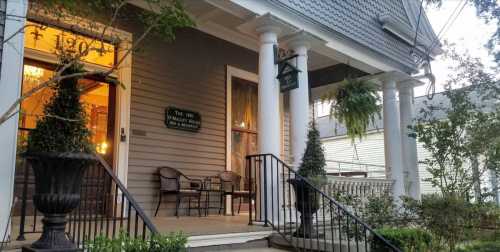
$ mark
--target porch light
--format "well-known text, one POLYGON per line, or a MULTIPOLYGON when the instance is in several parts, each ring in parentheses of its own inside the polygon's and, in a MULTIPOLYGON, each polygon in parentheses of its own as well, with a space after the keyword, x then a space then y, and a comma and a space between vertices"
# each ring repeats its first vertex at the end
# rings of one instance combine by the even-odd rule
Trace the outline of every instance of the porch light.
POLYGON ((33 82, 38 82, 40 79, 44 74, 44 69, 34 66, 28 65, 24 65, 24 76, 25 80, 33 82))

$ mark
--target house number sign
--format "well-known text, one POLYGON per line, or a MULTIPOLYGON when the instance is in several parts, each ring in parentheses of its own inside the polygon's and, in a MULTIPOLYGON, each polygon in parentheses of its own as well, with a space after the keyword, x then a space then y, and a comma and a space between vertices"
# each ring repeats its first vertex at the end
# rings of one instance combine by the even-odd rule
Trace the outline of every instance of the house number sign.
POLYGON ((167 128, 195 132, 199 131, 201 127, 201 115, 197 112, 176 108, 171 106, 166 108, 165 113, 165 124, 167 128))

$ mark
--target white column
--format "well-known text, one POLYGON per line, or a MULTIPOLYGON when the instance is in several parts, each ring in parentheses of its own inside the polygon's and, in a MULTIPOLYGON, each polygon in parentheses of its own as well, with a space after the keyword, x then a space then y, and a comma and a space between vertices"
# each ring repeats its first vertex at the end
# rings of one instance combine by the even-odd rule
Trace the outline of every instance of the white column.
POLYGON ((280 29, 275 26, 266 25, 258 28, 257 30, 260 35, 259 66, 258 106, 258 142, 259 152, 267 154, 269 153, 280 157, 280 149, 281 138, 280 129, 279 96, 280 92, 276 77, 277 73, 277 67, 274 61, 274 50, 273 46, 277 44, 277 35, 280 29))
MULTIPOLYGON (((268 154, 273 154, 280 159, 281 145, 280 118, 280 92, 278 82, 276 78, 277 74, 277 68, 274 57, 274 45, 277 45, 277 37, 280 30, 277 26, 264 23, 256 28, 260 38, 259 63, 258 109, 258 143, 259 153, 268 154)), ((261 211, 264 212, 263 217, 270 221, 278 219, 279 209, 273 200, 279 192, 279 183, 274 182, 278 173, 272 159, 269 157, 264 163, 263 168, 267 165, 266 170, 261 171, 261 181, 266 181, 267 183, 262 190, 260 194, 262 200, 267 199, 265 203, 260 206, 261 211)))
POLYGON ((306 147, 307 136, 309 120, 309 94, 308 71, 307 61, 308 59, 307 52, 309 48, 308 42, 303 38, 300 37, 289 42, 289 47, 298 55, 296 59, 296 66, 299 70, 298 77, 298 88, 294 89, 290 91, 290 122, 291 144, 291 151, 293 166, 296 170, 300 166, 302 157, 306 147))
MULTIPOLYGON (((0 159, 0 235, 4 233, 10 225, 8 221, 12 202, 16 157, 16 148, 18 121, 18 116, 17 114, 0 125, 0 149, 2 152, 0 159)), ((24 48, 24 33, 22 32, 14 36, 10 40, 3 44, 3 50, 0 81, 0 114, 5 113, 8 108, 20 97, 23 64, 24 48)), ((4 34, 6 39, 24 27, 27 7, 27 0, 18 0, 16 1, 7 1, 7 8, 6 13, 10 15, 6 18, 4 34)), ((11 234, 9 229, 7 235, 11 234)))
POLYGON ((396 81, 390 78, 384 79, 383 88, 383 109, 384 131, 385 164, 387 169, 386 174, 388 178, 394 180, 393 191, 393 196, 395 201, 399 201, 399 197, 405 194, 404 185, 404 178, 402 162, 401 142, 401 138, 399 114, 396 96, 396 81))
POLYGON ((404 168, 404 172, 406 176, 406 180, 408 184, 408 195, 415 199, 420 199, 420 180, 418 170, 417 148, 415 136, 409 136, 411 130, 407 127, 414 126, 415 121, 414 114, 414 110, 413 87, 409 82, 408 84, 400 84, 399 89, 400 111, 401 140, 402 146, 402 155, 404 168))

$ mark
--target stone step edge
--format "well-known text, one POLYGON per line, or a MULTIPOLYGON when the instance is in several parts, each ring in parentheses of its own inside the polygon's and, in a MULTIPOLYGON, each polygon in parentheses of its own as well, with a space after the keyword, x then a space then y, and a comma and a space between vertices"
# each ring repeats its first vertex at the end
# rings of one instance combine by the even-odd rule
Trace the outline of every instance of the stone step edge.
POLYGON ((238 244, 250 242, 250 241, 266 239, 275 232, 273 231, 258 231, 256 232, 232 233, 221 234, 192 236, 188 237, 188 241, 187 246, 192 248, 199 247, 215 246, 219 245, 238 244))

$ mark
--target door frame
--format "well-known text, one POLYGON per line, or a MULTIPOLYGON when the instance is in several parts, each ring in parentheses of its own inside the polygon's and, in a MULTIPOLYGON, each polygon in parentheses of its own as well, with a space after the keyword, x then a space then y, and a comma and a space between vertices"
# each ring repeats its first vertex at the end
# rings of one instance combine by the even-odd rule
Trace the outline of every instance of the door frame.
MULTIPOLYGON (((126 49, 131 48, 133 39, 132 34, 127 31, 119 29, 109 29, 105 36, 121 38, 115 45, 114 43, 116 58, 125 57, 121 65, 110 76, 115 77, 123 86, 123 88, 117 87, 115 92, 114 117, 115 124, 114 125, 113 160, 113 164, 109 164, 113 167, 114 172, 123 184, 127 187, 128 162, 130 131, 130 110, 132 79, 132 53, 126 54, 126 49), (121 138, 123 132, 124 138, 123 142, 121 138)), ((24 54, 22 55, 21 68, 24 66, 24 58, 50 64, 54 64, 58 63, 58 59, 54 54, 42 52, 29 48, 25 48, 23 43, 24 54)), ((29 15, 28 20, 35 22, 44 22, 44 18, 48 18, 50 25, 66 31, 73 23, 77 24, 82 19, 85 23, 85 18, 75 17, 74 20, 61 23, 60 21, 53 20, 43 14, 40 16, 29 15)), ((109 68, 90 63, 83 62, 84 68, 89 71, 96 70, 108 70, 109 68)), ((101 35, 94 31, 90 31, 82 34, 89 37, 101 35)), ((103 24, 97 24, 102 30, 103 24)))
POLYGON ((242 79, 249 81, 254 82, 258 85, 259 78, 257 74, 235 67, 226 64, 226 171, 231 171, 231 167, 232 137, 232 79, 234 77, 242 79))

